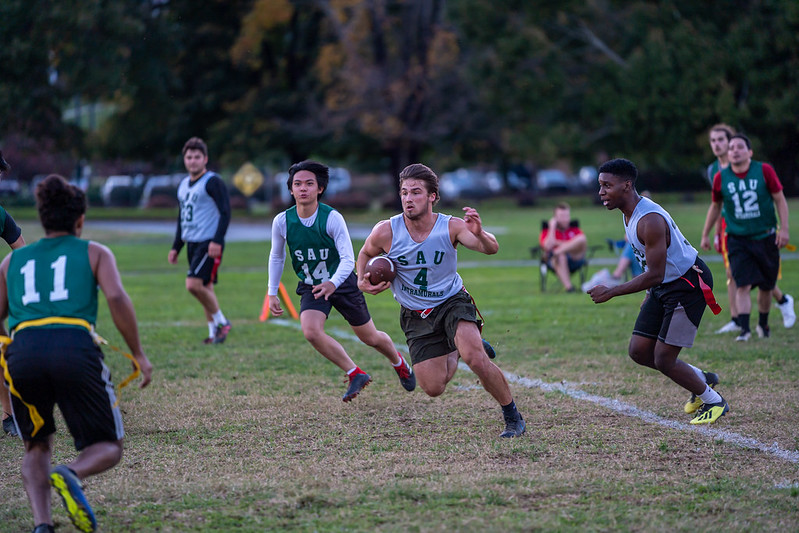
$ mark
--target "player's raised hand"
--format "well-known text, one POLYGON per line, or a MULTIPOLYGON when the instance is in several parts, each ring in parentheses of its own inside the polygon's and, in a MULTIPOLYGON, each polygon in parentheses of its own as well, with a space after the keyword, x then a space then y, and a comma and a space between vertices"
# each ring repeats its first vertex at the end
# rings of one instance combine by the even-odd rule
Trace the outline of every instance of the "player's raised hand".
POLYGON ((480 216, 476 209, 467 206, 463 208, 464 214, 463 220, 466 224, 469 231, 478 236, 482 231, 482 224, 480 216))

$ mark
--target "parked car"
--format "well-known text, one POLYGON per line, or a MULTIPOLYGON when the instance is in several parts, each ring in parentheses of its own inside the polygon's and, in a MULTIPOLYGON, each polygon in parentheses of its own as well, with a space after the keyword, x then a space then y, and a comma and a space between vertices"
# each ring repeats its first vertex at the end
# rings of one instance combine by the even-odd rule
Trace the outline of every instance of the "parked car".
MULTIPOLYGON (((351 174, 347 169, 339 167, 333 167, 329 169, 329 180, 327 188, 323 194, 323 198, 331 198, 349 190, 351 186, 351 174)), ((286 185, 288 177, 288 172, 281 172, 274 175, 272 179, 280 195, 280 200, 283 205, 288 205, 292 203, 291 195, 286 185)))
POLYGON ((20 190, 20 183, 15 179, 5 178, 0 181, 0 196, 7 197, 15 197, 19 194, 20 190))
POLYGON ((454 171, 442 174, 439 180, 439 191, 443 201, 450 201, 461 198, 475 198, 479 199, 498 194, 502 191, 503 185, 502 179, 499 173, 494 171, 485 172, 480 170, 460 168, 454 171))
POLYGON ((584 166, 579 169, 577 176, 577 180, 581 188, 587 191, 598 189, 597 177, 598 179, 598 172, 596 167, 590 166, 584 166))
POLYGON ((134 206, 138 204, 141 193, 141 189, 145 179, 142 174, 137 174, 136 176, 122 175, 109 176, 103 185, 101 191, 104 205, 109 206, 134 206))
POLYGON ((566 173, 558 169, 551 168, 539 170, 536 176, 536 186, 538 190, 543 193, 558 194, 569 193, 574 189, 574 185, 569 179, 566 173))
POLYGON ((178 205, 177 196, 177 189, 181 181, 186 176, 185 172, 180 174, 162 175, 151 176, 145 183, 140 202, 141 207, 154 207, 156 203, 160 207, 173 207, 178 205))

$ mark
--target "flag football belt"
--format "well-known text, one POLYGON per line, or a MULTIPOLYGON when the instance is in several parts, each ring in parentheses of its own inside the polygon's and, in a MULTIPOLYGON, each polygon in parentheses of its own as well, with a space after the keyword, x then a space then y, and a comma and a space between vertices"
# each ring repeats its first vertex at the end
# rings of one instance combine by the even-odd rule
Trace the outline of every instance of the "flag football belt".
MULTIPOLYGON (((706 284, 700 275, 704 272, 695 265, 691 267, 696 271, 700 288, 701 289, 706 303, 713 313, 714 315, 718 315, 722 310, 716 300, 711 287, 706 284)), ((680 277, 684 280, 693 288, 696 288, 686 277, 680 277)))
POLYGON ((31 434, 32 438, 43 427, 44 421, 35 406, 26 402, 15 388, 9 372, 5 356, 6 349, 13 341, 14 334, 29 327, 37 327, 49 325, 63 325, 83 327, 88 331, 96 345, 106 345, 128 358, 133 364, 134 370, 118 387, 117 397, 114 407, 118 407, 121 389, 126 386, 140 375, 140 366, 132 355, 110 344, 102 337, 94 331, 94 327, 87 320, 69 317, 46 317, 48 318, 36 319, 22 322, 16 326, 12 332, 11 337, 0 335, 0 366, 10 393, 18 398, 27 407, 34 428, 31 434))
MULTIPOLYGON (((478 326, 481 332, 484 324, 484 319, 477 306, 476 303, 470 293, 466 290, 464 285, 461 290, 466 293, 469 297, 472 303, 475 307, 477 314, 480 318, 478 326)), ((431 314, 435 307, 422 310, 414 310, 412 311, 420 314, 420 318, 424 319, 431 314)))

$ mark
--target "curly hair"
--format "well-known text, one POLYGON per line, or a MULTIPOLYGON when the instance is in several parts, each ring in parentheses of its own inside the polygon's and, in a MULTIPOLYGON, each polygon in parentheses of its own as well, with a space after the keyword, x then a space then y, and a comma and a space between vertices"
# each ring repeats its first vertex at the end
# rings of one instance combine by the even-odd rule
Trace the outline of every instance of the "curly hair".
POLYGON ((75 234, 75 225, 79 218, 85 214, 87 206, 85 193, 79 188, 68 183, 64 177, 52 173, 37 185, 35 193, 38 212, 41 223, 44 229, 51 232, 62 231, 75 234))
POLYGON ((635 185, 638 175, 637 167, 629 160, 621 158, 617 158, 603 163, 598 170, 598 173, 605 173, 614 175, 625 180, 632 181, 633 185, 635 185))

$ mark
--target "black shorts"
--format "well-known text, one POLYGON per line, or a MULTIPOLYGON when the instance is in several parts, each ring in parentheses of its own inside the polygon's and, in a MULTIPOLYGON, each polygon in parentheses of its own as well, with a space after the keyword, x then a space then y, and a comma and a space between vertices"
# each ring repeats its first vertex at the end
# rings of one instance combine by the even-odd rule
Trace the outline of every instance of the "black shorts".
POLYGON ((768 291, 775 287, 779 273, 780 263, 779 249, 775 240, 775 235, 770 235, 766 238, 755 240, 728 234, 727 244, 730 267, 733 278, 738 286, 746 286, 750 285, 768 291))
MULTIPOLYGON (((684 275, 676 280, 651 288, 647 297, 642 305, 632 334, 648 338, 656 339, 666 344, 681 347, 692 347, 704 310, 707 304, 698 280, 699 274, 693 269, 689 269, 684 275)), ((702 278, 706 284, 712 288, 713 280, 710 270, 702 260, 697 258, 695 264, 702 272, 702 278)))
POLYGON ((211 258, 208 254, 208 247, 212 240, 198 242, 187 242, 187 257, 189 264, 189 268, 187 273, 187 277, 202 279, 204 285, 211 283, 217 284, 218 278, 218 269, 222 259, 221 255, 216 258, 211 258))
POLYGON ((323 297, 317 299, 312 292, 312 286, 299 281, 296 292, 301 297, 300 308, 300 313, 306 310, 318 310, 328 316, 332 308, 336 309, 347 321, 351 326, 355 327, 363 325, 370 321, 371 319, 362 291, 357 287, 357 277, 353 271, 326 301, 323 297))
POLYGON ((474 322, 479 328, 482 323, 477 314, 477 309, 470 295, 463 289, 436 307, 423 319, 419 311, 401 307, 400 324, 402 329, 405 334, 411 358, 413 364, 446 355, 456 350, 454 340, 458 325, 460 321, 474 322))
MULTIPOLYGON (((566 255, 569 272, 573 273, 577 271, 581 268, 587 263, 587 258, 583 257, 579 259, 574 259, 571 255, 567 254, 566 255)), ((551 263, 551 257, 545 261, 550 270, 554 271, 554 267, 551 263)))
POLYGON ((85 329, 65 327, 61 328, 28 328, 16 334, 6 353, 9 373, 14 387, 25 402, 33 406, 44 421, 44 425, 32 436, 34 426, 29 409, 17 396, 11 394, 14 416, 24 441, 44 441, 55 432, 54 407, 57 403, 78 450, 99 442, 117 441, 125 436, 119 407, 114 407, 116 397, 109 370, 104 363, 102 353, 85 329))

